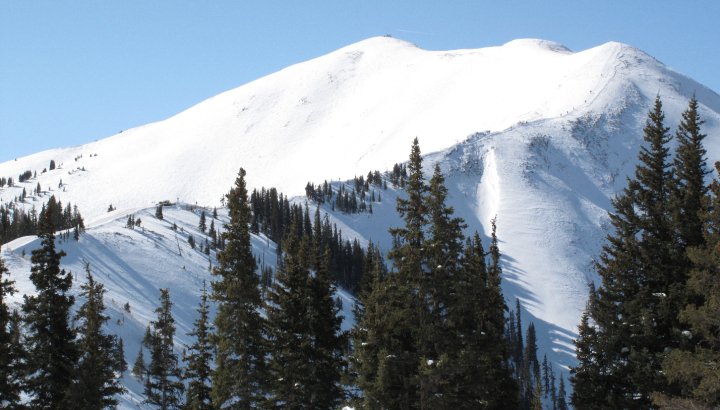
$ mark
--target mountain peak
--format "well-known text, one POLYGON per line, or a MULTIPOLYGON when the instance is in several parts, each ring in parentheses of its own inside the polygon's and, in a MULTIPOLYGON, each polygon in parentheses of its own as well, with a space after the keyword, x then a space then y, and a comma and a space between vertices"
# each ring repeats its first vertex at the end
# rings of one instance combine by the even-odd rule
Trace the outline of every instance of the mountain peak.
POLYGON ((516 39, 508 42, 502 45, 503 48, 517 48, 540 49, 558 53, 569 54, 574 53, 569 48, 562 44, 554 41, 532 38, 525 38, 521 39, 516 39))
POLYGON ((419 48, 415 44, 408 41, 393 37, 390 35, 384 35, 380 36, 376 36, 365 39, 349 45, 342 48, 338 51, 362 50, 373 49, 398 48, 398 47, 407 48, 419 48))

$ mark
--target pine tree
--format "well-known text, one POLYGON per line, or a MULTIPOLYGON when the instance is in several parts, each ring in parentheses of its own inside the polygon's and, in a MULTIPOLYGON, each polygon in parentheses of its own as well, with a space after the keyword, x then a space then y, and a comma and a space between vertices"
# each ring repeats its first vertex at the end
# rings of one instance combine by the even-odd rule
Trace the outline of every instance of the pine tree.
POLYGON ((682 120, 676 133, 678 145, 673 165, 675 183, 672 192, 673 198, 674 223, 680 235, 681 242, 685 247, 701 246, 704 242, 701 216, 703 205, 703 200, 707 192, 704 179, 708 172, 705 159, 706 151, 703 146, 703 141, 706 136, 701 131, 702 121, 698 112, 698 100, 694 97, 690 100, 688 108, 682 115, 682 120))
POLYGON ((458 345, 456 336, 460 330, 450 316, 461 290, 457 283, 460 279, 462 243, 464 238, 462 231, 465 225, 462 219, 453 217, 454 209, 446 205, 447 189, 440 168, 436 165, 424 200, 428 223, 427 235, 424 245, 423 265, 427 266, 429 272, 419 279, 420 296, 425 306, 421 311, 426 317, 421 323, 425 328, 419 329, 417 342, 422 356, 421 362, 422 370, 419 378, 421 407, 430 408, 453 408, 455 404, 466 392, 449 381, 457 371, 456 367, 461 365, 460 358, 462 350, 458 345))
MULTIPOLYGON (((603 372, 594 386, 577 386, 587 378, 576 379, 575 391, 591 391, 604 402, 596 404, 618 408, 646 408, 651 406, 651 392, 674 390, 660 371, 660 363, 666 349, 679 345, 679 328, 678 313, 685 299, 683 259, 683 249, 675 236, 671 212, 671 194, 674 181, 670 168, 668 144, 671 138, 663 122, 662 104, 658 96, 643 131, 646 145, 641 148, 634 178, 628 181, 628 187, 612 202, 615 210, 610 216, 615 232, 609 235, 596 268, 604 283, 598 291, 590 317, 597 328, 592 339, 587 341, 579 340, 593 354, 602 357, 605 366, 613 370, 603 372)), ((573 401, 587 400, 574 394, 573 401)))
POLYGON ((160 289, 160 306, 156 309, 157 319, 151 322, 152 328, 147 343, 150 353, 150 362, 148 366, 144 393, 146 397, 145 402, 158 407, 163 410, 174 409, 180 409, 182 402, 182 395, 184 388, 178 357, 174 350, 175 322, 171 312, 172 305, 168 289, 160 289))
POLYGON ((113 354, 115 360, 116 366, 119 372, 121 377, 127 370, 127 362, 125 359, 124 346, 123 339, 117 335, 114 336, 115 340, 115 348, 113 354))
POLYGON ((423 351, 418 342, 419 331, 426 328, 428 321, 427 307, 423 299, 417 296, 427 294, 422 250, 425 243, 425 228, 427 224, 426 199, 427 187, 423 179, 422 166, 419 144, 417 138, 413 142, 408 166, 409 174, 405 186, 407 198, 398 198, 397 203, 397 210, 404 221, 404 227, 390 229, 394 245, 388 256, 393 263, 395 270, 388 278, 386 291, 390 291, 386 309, 388 325, 394 326, 393 331, 386 336, 380 349, 377 376, 383 398, 380 402, 382 406, 402 409, 411 408, 420 402, 419 369, 422 362, 423 351))
MULTIPOLYGON (((568 406, 566 402, 566 398, 567 394, 565 388, 564 376, 561 373, 560 378, 559 387, 557 395, 557 407, 556 405, 557 410, 568 410, 568 406)), ((590 409, 593 407, 581 407, 590 409)), ((580 406, 576 408, 581 408, 580 406)))
POLYGON ((155 212, 155 216, 156 218, 161 220, 164 219, 163 212, 163 206, 161 205, 157 205, 155 212))
POLYGON ((74 370, 78 355, 74 331, 70 325, 70 309, 74 302, 74 297, 69 294, 72 283, 72 274, 60 268, 60 260, 66 253, 56 251, 54 230, 55 226, 52 221, 53 207, 58 207, 53 200, 41 214, 38 229, 42 247, 32 251, 32 264, 30 278, 36 289, 36 295, 25 297, 23 308, 26 331, 24 343, 28 351, 27 362, 27 376, 25 382, 25 388, 29 398, 29 405, 35 408, 63 408, 69 405, 66 401, 69 388, 74 378, 74 370))
MULTIPOLYGON (((583 314, 578 332, 579 336, 575 342, 578 365, 571 369, 571 380, 575 388, 572 394, 571 402, 575 408, 584 409, 605 408, 603 403, 605 399, 603 390, 595 387, 601 386, 604 380, 602 367, 605 365, 598 353, 599 342, 595 328, 591 323, 590 313, 594 306, 595 290, 591 285, 589 302, 583 314)), ((564 399, 564 395, 559 392, 558 403, 564 399)), ((564 382, 561 376, 560 384, 561 390, 564 390, 564 382)))
POLYGON ((543 357, 542 368, 543 394, 544 392, 543 397, 548 398, 550 391, 550 366, 548 362, 546 353, 543 357))
POLYGON ((499 252, 495 230, 491 247, 496 254, 498 266, 494 261, 489 268, 485 259, 486 255, 477 231, 466 245, 463 257, 463 267, 455 283, 457 299, 449 313, 449 318, 457 329, 451 336, 459 352, 455 372, 457 383, 450 377, 450 384, 458 387, 457 400, 451 404, 458 408, 470 405, 476 408, 509 409, 517 407, 517 385, 512 376, 508 361, 509 357, 505 334, 505 313, 507 309, 500 285, 501 269, 499 265, 499 252))
POLYGON ((354 315, 356 322, 351 333, 354 349, 353 353, 349 358, 356 384, 363 393, 362 400, 358 402, 358 406, 369 409, 379 409, 382 391, 382 387, 377 378, 379 355, 379 349, 383 343, 379 338, 387 335, 384 326, 386 322, 383 318, 385 295, 385 280, 387 272, 379 250, 371 244, 368 247, 368 261, 357 294, 357 302, 354 308, 354 315))
POLYGON ((8 280, 9 272, 0 258, 0 407, 11 407, 19 403, 20 398, 21 382, 20 355, 21 357, 20 346, 16 341, 13 323, 13 316, 7 304, 9 296, 15 293, 14 281, 8 280))
POLYGON ((273 352, 269 365, 271 373, 271 401, 276 406, 284 408, 303 408, 332 409, 337 408, 343 392, 340 386, 340 368, 345 365, 342 356, 344 337, 340 332, 341 321, 331 293, 333 289, 328 270, 330 254, 326 251, 324 261, 314 277, 310 274, 312 253, 309 246, 309 236, 299 240, 290 234, 285 241, 283 262, 279 267, 269 295, 269 302, 267 306, 268 326, 273 352))
MULTIPOLYGON (((704 223, 704 245, 689 249, 689 256, 694 266, 687 283, 691 296, 687 305, 680 313, 680 320, 690 328, 682 333, 686 341, 681 348, 671 351, 663 363, 663 369, 670 380, 680 385, 680 394, 668 394, 676 399, 675 405, 683 404, 689 408, 715 408, 720 406, 720 380, 718 376, 720 369, 720 280, 720 192, 720 183, 716 178, 710 185, 711 196, 707 200, 706 210, 702 216, 704 223)), ((671 399, 658 395, 656 405, 671 399)), ((716 172, 720 173, 720 163, 715 163, 716 172)))
POLYGON ((312 407, 318 409, 336 409, 345 394, 341 385, 341 372, 347 365, 344 355, 347 338, 347 334, 341 331, 342 317, 339 308, 333 299, 335 291, 330 272, 331 256, 329 248, 325 247, 322 264, 320 262, 320 267, 310 279, 310 331, 313 341, 313 354, 311 374, 314 382, 310 387, 312 407))
POLYGON ((208 410, 214 408, 212 401, 211 394, 212 389, 211 381, 213 353, 211 344, 212 330, 209 323, 209 309, 207 291, 204 285, 198 310, 199 317, 194 323, 193 331, 187 335, 195 337, 195 343, 188 347, 188 354, 183 358, 187 364, 184 376, 184 378, 187 383, 186 400, 183 409, 192 410, 208 410))
POLYGON ((103 298, 105 291, 102 284, 95 281, 90 271, 89 263, 85 265, 87 283, 81 285, 80 297, 85 299, 85 303, 80 307, 76 316, 78 338, 79 361, 76 370, 76 378, 70 389, 69 396, 72 404, 81 408, 94 409, 113 407, 119 402, 115 396, 125 391, 117 375, 121 367, 117 357, 117 340, 115 336, 106 334, 102 328, 110 318, 104 312, 105 308, 103 298))
POLYGON ((212 271, 220 279, 212 284, 213 298, 217 303, 217 314, 215 319, 216 367, 212 377, 213 385, 212 399, 214 404, 221 408, 231 405, 241 408, 258 408, 264 400, 267 387, 266 370, 266 349, 264 339, 264 322, 258 310, 262 306, 255 260, 251 249, 249 227, 251 216, 245 180, 245 171, 241 168, 234 186, 226 197, 230 219, 222 235, 222 240, 226 241, 224 249, 217 254, 218 264, 212 271))
POLYGON ((206 214, 204 210, 202 210, 201 213, 198 226, 199 230, 204 233, 207 227, 206 226, 206 214))
POLYGON ((137 356, 134 362, 133 367, 131 371, 133 376, 135 376, 138 380, 142 380, 146 377, 147 369, 144 357, 144 350, 142 344, 137 356))

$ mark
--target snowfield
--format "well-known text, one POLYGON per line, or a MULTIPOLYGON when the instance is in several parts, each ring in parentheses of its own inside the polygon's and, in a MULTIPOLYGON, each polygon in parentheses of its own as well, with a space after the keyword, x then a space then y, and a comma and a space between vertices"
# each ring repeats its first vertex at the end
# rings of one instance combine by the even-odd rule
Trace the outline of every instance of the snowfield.
MULTIPOLYGON (((572 340, 586 299, 588 282, 598 280, 591 267, 607 233, 610 202, 634 170, 646 115, 657 94, 663 99, 667 126, 675 128, 692 94, 698 96, 710 164, 720 159, 720 96, 635 48, 621 43, 608 43, 576 53, 554 42, 530 39, 518 40, 497 47, 469 50, 427 51, 394 38, 376 37, 290 67, 214 97, 168 119, 80 146, 46 151, 0 164, 0 176, 15 178, 26 170, 37 171, 36 179, 0 189, 0 201, 5 203, 40 184, 44 194, 18 205, 38 208, 52 193, 64 203, 77 204, 89 227, 79 242, 67 241, 60 245, 67 253, 62 265, 76 274, 75 290, 84 279, 83 264, 89 262, 97 279, 105 284, 112 331, 123 336, 127 361, 133 362, 146 324, 153 318, 160 287, 168 287, 174 303, 179 351, 193 322, 202 284, 212 279, 208 269, 214 260, 186 243, 189 233, 201 244, 205 237, 197 230, 199 211, 192 206, 219 207, 242 165, 250 187, 274 187, 291 196, 303 195, 306 182, 344 181, 376 169, 382 172, 407 159, 412 138, 418 136, 428 175, 437 162, 446 175, 450 202, 468 225, 467 234, 475 230, 488 238, 491 219, 496 217, 503 261, 505 295, 511 307, 517 297, 524 304, 523 323, 535 322, 540 350, 557 366, 556 373, 574 363, 572 340), (164 200, 192 205, 165 207, 165 220, 154 219, 154 204, 164 200), (144 221, 139 229, 124 228, 129 213, 144 221), (52 159, 59 167, 43 173, 52 159), (118 210, 106 213, 110 203, 118 210)), ((346 215, 322 206, 347 237, 378 243, 385 252, 391 247, 387 229, 402 223, 395 212, 395 198, 403 193, 391 185, 370 213, 346 215)), ((35 238, 20 238, 2 246, 2 254, 22 294, 34 291, 28 279, 30 251, 39 245, 35 238)), ((263 237, 252 237, 256 257, 270 267, 275 265, 275 245, 263 237)), ((123 398, 122 407, 135 408, 143 388, 130 376, 124 377, 130 392, 123 398)), ((352 298, 340 291, 349 328, 352 298)))

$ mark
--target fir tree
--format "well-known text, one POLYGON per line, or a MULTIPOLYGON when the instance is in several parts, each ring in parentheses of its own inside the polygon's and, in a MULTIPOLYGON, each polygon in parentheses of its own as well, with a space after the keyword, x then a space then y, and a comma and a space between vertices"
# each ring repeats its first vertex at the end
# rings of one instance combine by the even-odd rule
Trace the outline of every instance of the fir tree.
POLYGON ((232 405, 241 408, 257 408, 264 401, 267 385, 265 360, 267 355, 264 340, 264 321, 257 310, 262 306, 255 260, 251 250, 249 225, 251 217, 245 180, 245 171, 241 168, 234 186, 226 197, 230 219, 221 237, 221 242, 225 241, 224 249, 217 254, 218 264, 213 270, 213 274, 218 276, 218 280, 212 284, 213 298, 217 303, 217 314, 215 319, 216 367, 212 377, 213 381, 212 399, 214 404, 221 408, 232 405))
MULTIPOLYGON (((460 379, 452 384, 458 386, 458 401, 453 405, 461 407, 471 404, 476 407, 496 409, 517 407, 517 384, 513 379, 508 363, 509 355, 504 335, 506 306, 500 285, 501 267, 493 262, 488 268, 485 258, 485 253, 479 236, 476 232, 466 245, 463 258, 463 267, 456 281, 457 300, 454 307, 449 311, 450 319, 458 329, 451 337, 455 340, 455 348, 459 350, 455 374, 460 379)), ((499 264, 499 250, 493 224, 492 245, 499 264)))
MULTIPOLYGON (((615 232, 609 235, 596 268, 604 283, 598 291, 590 317, 597 327, 591 340, 578 340, 588 350, 602 359, 611 371, 604 371, 594 386, 578 386, 588 378, 575 378, 575 391, 591 391, 604 401, 596 405, 620 408, 648 408, 651 404, 651 392, 656 391, 670 391, 674 389, 659 370, 665 350, 679 345, 679 328, 678 313, 685 299, 683 259, 683 249, 676 239, 670 209, 672 187, 674 180, 670 169, 668 145, 670 137, 663 121, 662 104, 658 96, 643 131, 646 145, 641 148, 634 178, 628 181, 628 187, 612 202, 615 210, 610 216, 615 232)), ((574 394, 573 401, 588 401, 574 394)))
POLYGON ((8 306, 8 297, 15 293, 14 282, 7 278, 9 272, 0 258, 0 407, 11 407, 19 403, 20 398, 21 382, 20 355, 21 357, 20 346, 16 340, 14 328, 18 325, 13 325, 13 315, 8 306))
POLYGON ((342 356, 344 337, 340 332, 341 321, 332 296, 333 288, 328 269, 330 258, 329 252, 325 253, 324 261, 314 276, 310 275, 311 255, 308 236, 299 240, 290 234, 285 242, 283 262, 279 267, 269 295, 269 303, 267 307, 269 336, 273 347, 272 360, 268 363, 271 371, 271 399, 275 406, 286 408, 336 409, 343 394, 340 384, 340 369, 345 364, 342 356))
POLYGON ((204 233, 207 228, 206 225, 206 214, 204 210, 202 210, 201 213, 199 221, 198 228, 200 231, 204 233))
POLYGON ((74 341, 75 333, 70 324, 70 309, 74 302, 74 297, 69 294, 72 283, 72 274, 60 268, 60 260, 66 253, 56 251, 54 230, 55 226, 52 221, 53 207, 58 207, 53 200, 41 214, 39 225, 39 236, 41 240, 41 248, 33 250, 31 260, 32 264, 30 278, 36 289, 35 296, 26 296, 23 306, 26 334, 24 342, 28 352, 27 361, 27 376, 25 382, 25 388, 29 398, 29 405, 35 408, 64 408, 69 405, 66 401, 69 388, 74 378, 74 370, 78 356, 77 347, 74 341))
POLYGON ((211 376, 212 372, 211 363, 213 359, 213 354, 211 342, 212 331, 209 321, 209 308, 206 289, 203 285, 200 304, 198 308, 199 317, 194 323, 193 331, 187 335, 194 337, 195 341, 192 345, 188 347, 188 354, 183 358, 187 364, 184 376, 184 378, 187 383, 186 400, 183 408, 189 410, 208 410, 214 408, 212 401, 211 394, 212 389, 211 382, 211 376))
POLYGON ((338 407, 344 394, 341 384, 341 370, 347 366, 343 355, 346 345, 347 335, 341 331, 342 317, 339 312, 341 308, 337 306, 333 299, 335 291, 330 272, 331 257, 330 250, 326 247, 320 267, 310 279, 309 288, 310 294, 309 325, 313 343, 312 346, 313 356, 311 360, 312 366, 310 374, 314 381, 309 387, 312 407, 318 409, 333 409, 338 407))
POLYGON ((385 399, 380 402, 382 406, 394 408, 410 408, 420 401, 419 370, 423 355, 422 348, 418 342, 418 333, 428 325, 428 316, 424 297, 427 293, 422 250, 425 243, 425 228, 427 224, 426 197, 427 187, 424 183, 422 169, 422 159, 417 138, 413 141, 408 167, 409 173, 405 186, 407 197, 397 199, 397 210, 404 221, 404 227, 390 229, 395 244, 388 255, 396 270, 388 277, 386 290, 390 291, 388 303, 386 310, 388 324, 395 326, 394 330, 383 340, 384 344, 379 351, 380 356, 378 365, 377 376, 380 388, 385 399))
MULTIPOLYGON (((716 178, 710 185, 711 196, 707 200, 706 211, 701 215, 704 221, 704 245, 689 249, 689 255, 694 267, 690 274, 687 284, 691 295, 689 302, 680 313, 680 320, 690 328, 682 333, 686 341, 682 347, 669 353, 663 363, 663 369, 669 379, 680 385, 679 394, 656 394, 655 403, 659 405, 670 404, 687 408, 715 408, 720 406, 720 339, 720 252, 720 184, 716 178)), ((720 163, 715 163, 716 172, 720 173, 720 163)))
POLYGON ((675 183, 672 191, 673 197, 674 224, 680 235, 681 242, 685 247, 701 246, 704 242, 701 216, 703 205, 703 200, 707 192, 704 179, 708 172, 705 159, 706 151, 703 146, 703 141, 706 136, 701 131, 702 122, 698 112, 698 102, 694 96, 690 101, 688 108, 682 115, 682 120, 676 133, 678 145, 673 165, 675 183))
MULTIPOLYGON (((575 408, 586 408, 590 409, 597 408, 603 408, 604 395, 603 390, 595 388, 604 382, 603 371, 604 362, 598 352, 599 342, 595 328, 591 323, 591 311, 594 307, 595 293, 595 288, 591 284, 589 293, 590 297, 585 310, 582 315, 581 323, 578 329, 578 338, 575 342, 578 365, 571 369, 571 380, 575 387, 572 395, 571 402, 575 408)), ((564 391, 564 384, 562 376, 559 385, 564 391)), ((559 394, 558 400, 564 399, 564 395, 559 394)))
POLYGON ((174 349, 175 322, 171 312, 172 305, 168 289, 160 289, 160 306, 156 309, 157 319, 151 322, 152 327, 147 342, 147 346, 150 352, 150 362, 147 368, 147 377, 145 383, 145 402, 158 407, 163 410, 174 409, 180 409, 182 402, 182 395, 184 388, 178 356, 174 349))
POLYGON ((124 346, 123 339, 115 334, 115 348, 113 354, 115 361, 116 367, 119 371, 121 378, 126 370, 127 372, 127 362, 125 359, 124 346))
POLYGON ((135 376, 138 380, 142 380, 146 377, 147 369, 144 357, 144 350, 141 344, 138 354, 131 370, 133 376, 135 376))
MULTIPOLYGON (((557 410, 568 410, 568 406, 566 402, 566 398, 567 394, 565 388, 564 376, 561 373, 560 378, 559 387, 557 395, 557 407, 556 405, 557 410)), ((581 407, 583 408, 591 408, 593 407, 581 407)))
POLYGON ((105 291, 102 284, 95 281, 90 271, 89 263, 85 265, 87 283, 81 285, 80 297, 85 299, 85 303, 78 310, 76 320, 79 324, 77 330, 79 337, 78 343, 79 361, 76 370, 76 377, 70 392, 70 399, 72 404, 81 408, 97 409, 116 406, 118 401, 115 396, 124 391, 117 376, 121 368, 116 356, 118 343, 115 336, 106 334, 102 328, 110 318, 104 313, 105 309, 103 298, 105 291))

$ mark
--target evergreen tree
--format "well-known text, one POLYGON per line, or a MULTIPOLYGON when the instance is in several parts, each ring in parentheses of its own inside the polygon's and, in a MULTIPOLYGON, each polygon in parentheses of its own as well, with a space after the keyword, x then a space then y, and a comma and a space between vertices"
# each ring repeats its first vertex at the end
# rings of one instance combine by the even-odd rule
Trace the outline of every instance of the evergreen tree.
POLYGON ((161 220, 164 219, 163 212, 163 206, 161 205, 157 205, 155 212, 155 216, 156 218, 161 220))
POLYGON ((491 249, 496 255, 489 268, 485 260, 486 254, 477 233, 469 240, 465 248, 463 259, 463 268, 456 282, 457 299, 449 313, 451 322, 457 327, 456 332, 451 336, 459 352, 455 374, 460 380, 451 383, 459 387, 455 407, 466 408, 510 409, 517 407, 517 385, 513 378, 508 363, 509 355, 504 333, 505 327, 505 313, 507 309, 500 285, 501 284, 499 260, 500 257, 494 223, 493 228, 491 249))
MULTIPOLYGON (((568 406, 566 402, 566 398, 567 394, 565 388, 564 376, 561 373, 560 378, 559 387, 557 395, 557 407, 556 405, 557 410, 568 410, 568 406)), ((581 408, 593 408, 591 407, 577 407, 578 409, 581 408)))
POLYGON ((137 356, 134 362, 133 367, 131 371, 133 376, 135 376, 138 380, 142 380, 146 377, 147 369, 144 357, 144 350, 142 344, 137 356))
MULTIPOLYGON (((598 291, 590 317, 597 327, 591 340, 579 342, 603 360, 609 371, 603 371, 597 384, 592 387, 578 386, 578 382, 585 382, 586 378, 576 379, 575 390, 580 392, 591 390, 604 401, 596 404, 617 408, 646 408, 651 406, 651 392, 675 390, 660 371, 660 364, 665 350, 678 346, 680 325, 677 317, 685 297, 683 259, 683 249, 676 239, 671 212, 671 195, 674 179, 670 170, 668 145, 670 137, 663 121, 662 104, 658 96, 643 131, 646 145, 641 148, 634 178, 628 181, 628 186, 613 202, 615 210, 610 216, 615 232, 609 236, 596 268, 604 283, 598 291)), ((574 394, 574 401, 585 400, 574 394)))
POLYGON ((146 397, 145 402, 158 407, 163 410, 174 409, 180 409, 182 402, 182 395, 184 388, 178 356, 174 349, 175 322, 171 312, 172 305, 168 289, 160 289, 160 306, 156 309, 157 319, 151 322, 152 328, 147 341, 147 346, 150 351, 150 362, 148 366, 144 392, 146 397))
POLYGON ((213 354, 211 342, 212 330, 209 323, 209 308, 206 289, 204 285, 198 310, 199 317, 194 323, 193 331, 187 335, 195 337, 195 343, 188 347, 188 353, 183 359, 187 362, 184 378, 187 383, 187 387, 185 404, 183 408, 189 410, 208 410, 214 408, 211 396, 212 387, 210 378, 212 373, 211 363, 213 359, 213 354))
POLYGON ((105 309, 103 298, 105 291, 102 284, 95 281, 90 271, 89 263, 85 265, 87 282, 81 286, 80 297, 85 299, 85 303, 79 308, 76 317, 77 322, 79 360, 76 370, 76 377, 70 391, 70 403, 84 409, 98 409, 117 406, 116 394, 121 394, 124 390, 117 375, 121 367, 117 357, 117 340, 115 336, 106 334, 102 328, 110 318, 104 313, 105 309))
POLYGON ((313 344, 312 345, 313 356, 310 360, 312 365, 310 374, 314 382, 309 387, 312 407, 318 409, 336 409, 345 394, 341 385, 341 371, 347 364, 343 356, 346 344, 347 335, 341 331, 342 317, 340 313, 340 309, 333 300, 335 290, 330 273, 331 255, 329 250, 326 246, 321 266, 310 279, 309 287, 311 304, 309 308, 309 326, 313 344))
POLYGON ((698 112, 698 102, 694 96, 690 101, 688 108, 682 115, 682 120, 676 133, 678 145, 673 165, 675 180, 673 195, 673 210, 675 218, 674 223, 679 234, 682 245, 688 247, 699 246, 704 243, 701 215, 703 206, 703 200, 707 193, 704 179, 708 172, 705 159, 706 151, 703 146, 703 141, 706 136, 701 131, 702 121, 698 112))
POLYGON ((19 403, 21 386, 21 372, 19 359, 21 355, 19 343, 17 343, 13 323, 13 315, 8 306, 8 297, 15 293, 14 282, 7 278, 9 272, 0 258, 0 407, 9 408, 19 403))
POLYGON ((385 314, 389 325, 395 326, 393 331, 383 337, 377 372, 378 389, 384 398, 379 400, 383 407, 406 409, 413 408, 420 402, 419 370, 422 360, 423 353, 419 344, 419 333, 427 328, 429 316, 424 298, 427 293, 422 249, 425 243, 425 230, 427 223, 426 200, 427 187, 424 182, 419 144, 417 138, 413 141, 408 167, 409 173, 405 186, 407 198, 397 198, 397 210, 405 223, 404 227, 390 229, 394 245, 388 256, 393 263, 395 272, 388 276, 385 292, 389 292, 385 314))
POLYGON ((25 388, 29 398, 29 405, 35 408, 57 409, 69 406, 66 401, 69 388, 74 378, 74 370, 78 355, 74 331, 70 325, 70 309, 74 302, 74 297, 69 294, 72 283, 72 274, 60 269, 60 260, 66 253, 56 251, 53 218, 55 203, 48 202, 48 205, 41 214, 39 225, 40 248, 32 251, 32 264, 30 278, 36 289, 35 296, 26 296, 23 306, 26 334, 24 342, 28 352, 27 361, 27 376, 25 382, 25 388))
POLYGON ((220 408, 235 406, 239 408, 257 408, 264 400, 267 382, 266 375, 266 349, 264 341, 264 323, 258 309, 262 306, 255 260, 251 250, 249 227, 251 216, 245 180, 245 171, 241 168, 234 186, 226 197, 230 219, 222 235, 222 240, 226 241, 224 248, 217 256, 218 264, 213 270, 213 274, 220 278, 212 284, 213 298, 218 304, 215 322, 216 366, 213 376, 213 403, 220 408))
POLYGON ((353 353, 349 358, 356 384, 363 393, 363 398, 357 405, 368 409, 379 409, 382 392, 382 387, 377 378, 379 355, 379 349, 383 343, 379 339, 387 334, 383 317, 385 296, 385 280, 387 272, 379 250, 371 243, 368 248, 368 257, 365 273, 360 284, 354 309, 356 324, 353 328, 351 334, 354 347, 353 353))
MULTIPOLYGON (((663 362, 663 369, 669 379, 681 386, 679 394, 657 395, 655 403, 659 405, 683 405, 687 408, 715 408, 720 406, 720 342, 720 260, 720 183, 716 178, 710 185, 711 196, 707 200, 706 210, 702 216, 704 223, 704 245, 689 249, 689 255, 694 267, 687 282, 691 296, 687 305, 680 313, 680 320, 690 328, 682 333, 686 341, 682 348, 671 351, 663 362), (674 396, 674 403, 670 398, 662 396, 674 396)), ((720 174, 720 163, 715 163, 715 169, 720 174)))
POLYGON ((116 342, 113 356, 115 360, 116 366, 119 371, 121 378, 126 370, 127 372, 127 362, 125 359, 124 346, 123 339, 115 335, 114 337, 116 342))
POLYGON ((198 227, 200 231, 204 233, 207 227, 206 226, 206 214, 204 210, 202 210, 201 213, 198 227))
POLYGON ((333 286, 329 275, 330 253, 326 251, 320 269, 313 275, 309 274, 314 252, 310 248, 310 237, 306 236, 299 240, 290 234, 285 241, 283 262, 279 267, 269 295, 267 310, 269 335, 273 348, 272 358, 269 363, 272 377, 271 399, 275 406, 291 408, 336 409, 343 394, 340 384, 340 370, 344 365, 343 353, 344 335, 340 333, 341 320, 333 299, 333 286))
MULTIPOLYGON (((605 399, 603 390, 596 388, 603 384, 603 369, 605 365, 598 353, 599 342, 595 328, 591 323, 591 311, 594 307, 595 293, 595 288, 591 284, 589 294, 589 300, 585 310, 582 315, 581 323, 578 330, 579 337, 575 342, 578 365, 571 369, 571 380, 575 387, 571 400, 574 407, 580 409, 599 409, 604 407, 603 403, 605 399)), ((560 385, 564 391, 563 379, 561 376, 560 385)), ((559 393, 559 400, 563 399, 563 395, 559 393)))

